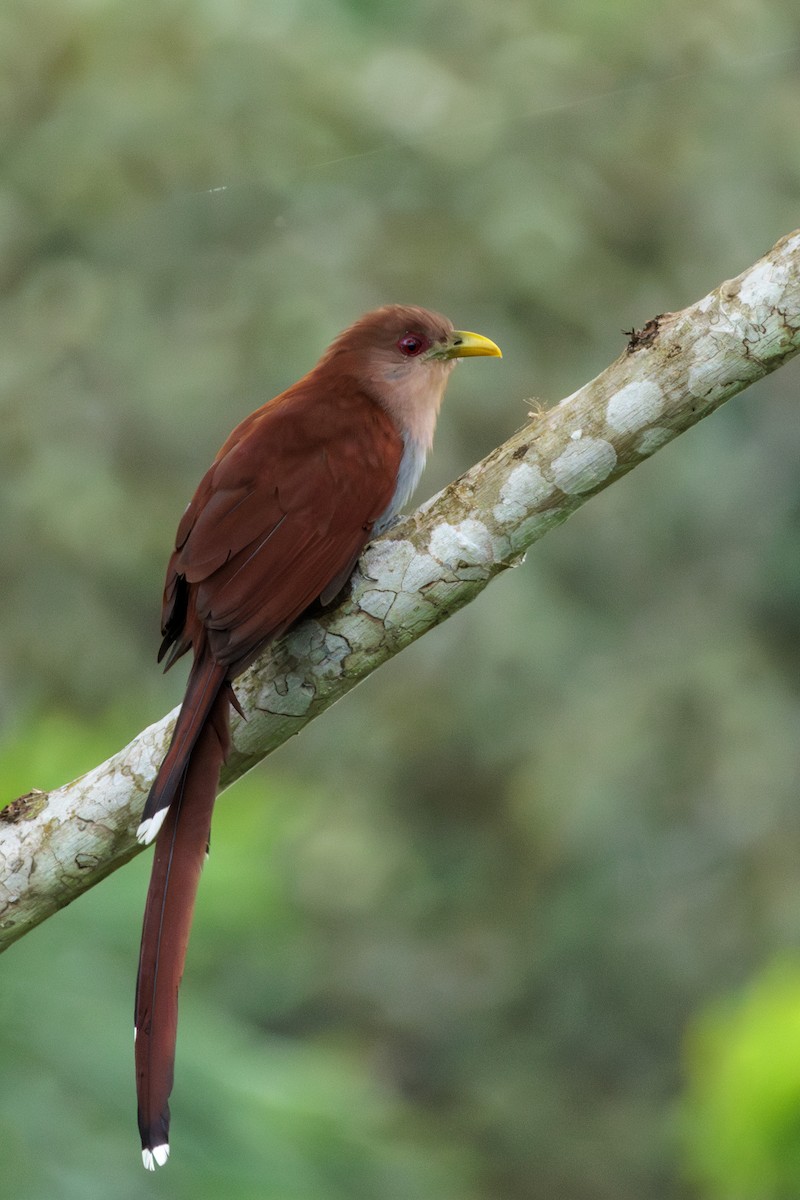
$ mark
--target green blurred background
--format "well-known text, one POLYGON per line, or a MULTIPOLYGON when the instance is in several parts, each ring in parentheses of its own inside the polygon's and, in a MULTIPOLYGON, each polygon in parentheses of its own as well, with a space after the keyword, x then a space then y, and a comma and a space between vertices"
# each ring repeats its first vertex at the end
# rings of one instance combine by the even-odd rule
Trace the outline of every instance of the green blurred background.
MULTIPOLYGON (((14 947, 3 959, 0 1002, 0 1174, 3 1195, 20 1200, 224 1196, 233 1200, 787 1200, 800 1195, 800 440, 797 364, 790 364, 591 503, 464 612, 402 655, 221 801, 184 983, 171 1164, 153 1180, 142 1172, 135 1127, 131 1035, 132 994, 148 854, 14 947)), ((4 616, 0 657, 0 797, 57 785, 94 764, 179 700, 184 671, 162 677, 155 663, 161 581, 177 518, 219 443, 238 419, 307 370, 331 337, 365 308, 393 300, 431 305, 502 344, 503 364, 469 363, 454 378, 420 497, 433 492, 521 425, 532 403, 556 401, 602 369, 625 345, 621 330, 697 299, 800 223, 800 9, 787 1, 441 0, 4 0, 0 9, 0 563, 4 616)))

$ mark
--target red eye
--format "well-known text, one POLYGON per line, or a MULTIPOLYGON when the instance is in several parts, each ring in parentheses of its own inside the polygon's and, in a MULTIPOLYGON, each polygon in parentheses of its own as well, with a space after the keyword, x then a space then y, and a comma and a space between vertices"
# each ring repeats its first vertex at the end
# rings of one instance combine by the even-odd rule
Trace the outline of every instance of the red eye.
POLYGON ((397 347, 404 356, 409 357, 416 357, 430 347, 430 342, 424 335, 412 332, 408 332, 398 340, 397 347))

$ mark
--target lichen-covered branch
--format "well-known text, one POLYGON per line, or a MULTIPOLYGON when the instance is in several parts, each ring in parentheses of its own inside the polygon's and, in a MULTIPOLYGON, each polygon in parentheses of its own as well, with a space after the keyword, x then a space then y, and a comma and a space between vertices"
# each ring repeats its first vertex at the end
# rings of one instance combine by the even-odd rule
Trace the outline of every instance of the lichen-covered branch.
MULTIPOLYGON (((397 652, 471 600, 501 571, 515 564, 534 542, 590 498, 753 382, 781 365, 800 349, 800 230, 786 237, 752 267, 685 310, 656 317, 630 336, 627 350, 594 381, 532 421, 470 471, 367 548, 345 598, 335 609, 300 624, 237 681, 236 692, 249 720, 234 725, 235 748, 222 780, 228 785, 397 652)), ((110 760, 53 793, 32 792, 0 811, 0 950, 133 856, 138 850, 133 834, 146 793, 166 747, 175 713, 148 728, 110 760)))

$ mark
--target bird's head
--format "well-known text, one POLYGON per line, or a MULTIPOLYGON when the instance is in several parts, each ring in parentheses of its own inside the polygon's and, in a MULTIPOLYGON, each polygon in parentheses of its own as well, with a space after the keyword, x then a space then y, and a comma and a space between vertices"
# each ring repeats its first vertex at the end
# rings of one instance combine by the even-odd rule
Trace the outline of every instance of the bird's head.
POLYGON ((436 421, 450 373, 460 358, 475 356, 503 356, 498 346, 483 335, 454 329, 452 322, 440 314, 416 306, 388 305, 364 315, 337 338, 322 361, 332 362, 355 377, 360 385, 390 413, 403 435, 426 450, 430 447, 436 421))

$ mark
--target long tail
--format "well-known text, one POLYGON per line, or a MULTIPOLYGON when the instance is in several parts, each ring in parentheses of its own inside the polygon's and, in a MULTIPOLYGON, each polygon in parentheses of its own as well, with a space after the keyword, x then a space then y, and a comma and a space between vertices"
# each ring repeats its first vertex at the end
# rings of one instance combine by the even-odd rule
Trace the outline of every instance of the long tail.
POLYGON ((169 1097, 172 1087, 177 1030, 178 990, 183 970, 199 877, 207 853, 211 819, 221 767, 229 747, 229 710, 231 690, 225 683, 218 690, 206 718, 195 739, 175 795, 158 834, 144 917, 135 1003, 135 1052, 139 1126, 144 1166, 150 1170, 165 1163, 169 1154, 169 1097))
POLYGON ((204 727, 225 678, 226 668, 216 662, 206 653, 195 659, 188 679, 186 692, 169 748, 150 791, 142 812, 142 819, 136 833, 137 839, 141 844, 148 844, 155 839, 182 782, 191 753, 201 731, 204 727))

